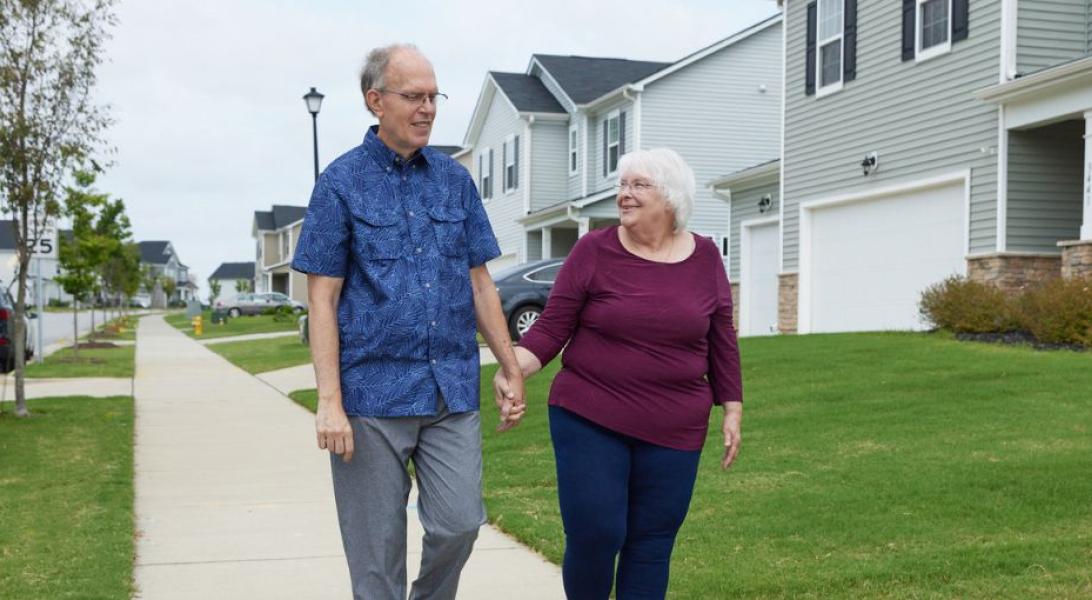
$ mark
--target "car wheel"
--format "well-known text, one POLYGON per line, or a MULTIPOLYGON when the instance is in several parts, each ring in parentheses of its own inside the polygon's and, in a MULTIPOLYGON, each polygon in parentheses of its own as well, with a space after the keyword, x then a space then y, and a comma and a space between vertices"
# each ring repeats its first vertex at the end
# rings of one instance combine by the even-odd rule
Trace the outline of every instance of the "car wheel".
POLYGON ((519 308, 513 312, 509 321, 510 331, 512 338, 517 341, 522 338, 541 315, 542 308, 536 305, 527 305, 519 308))
POLYGON ((236 307, 232 307, 228 312, 229 316, 233 318, 237 318, 241 316, 241 310, 236 307))

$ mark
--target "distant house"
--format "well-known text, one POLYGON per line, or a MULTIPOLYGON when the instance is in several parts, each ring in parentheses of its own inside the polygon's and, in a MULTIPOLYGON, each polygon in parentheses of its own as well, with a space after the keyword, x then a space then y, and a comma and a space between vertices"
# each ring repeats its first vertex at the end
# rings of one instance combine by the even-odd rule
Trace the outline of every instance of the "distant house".
POLYGON ((175 282, 176 289, 171 297, 167 298, 161 285, 157 282, 157 287, 152 293, 152 307, 161 308, 172 302, 186 302, 196 298, 197 286, 190 276, 188 267, 181 262, 171 242, 167 241, 140 241, 138 245, 142 270, 146 270, 160 282, 165 276, 175 282))
POLYGON ((777 158, 780 146, 782 31, 776 15, 672 63, 607 58, 534 54, 523 73, 488 72, 463 144, 472 151, 473 174, 503 254, 489 266, 493 270, 535 259, 566 256, 578 238, 591 229, 617 223, 614 186, 620 157, 631 150, 664 147, 675 148, 694 169, 699 185, 689 229, 713 239, 727 257, 730 232, 729 204, 703 184, 720 175, 777 158))
MULTIPOLYGON (((43 305, 52 300, 70 302, 71 298, 54 279, 59 272, 59 265, 56 251, 59 240, 52 240, 54 256, 31 260, 27 283, 27 298, 29 302, 37 304, 34 279, 39 273, 42 278, 43 305), (40 260, 40 265, 36 264, 40 260)), ((0 285, 14 296, 18 293, 15 283, 18 270, 18 262, 14 220, 0 221, 0 285)), ((71 237, 71 230, 60 230, 58 235, 71 237)))
POLYGON ((255 262, 238 262, 222 263, 209 278, 211 291, 211 283, 215 281, 219 283, 220 287, 219 298, 228 298, 239 293, 237 282, 245 280, 252 291, 255 278, 255 262))
POLYGON ((440 151, 450 156, 470 171, 472 165, 471 160, 471 154, 469 149, 461 146, 445 145, 430 145, 434 149, 440 151))
POLYGON ((290 265, 299 237, 307 206, 273 205, 270 211, 255 211, 251 233, 256 245, 256 255, 254 279, 254 292, 280 292, 302 303, 307 304, 307 290, 306 275, 291 270, 290 265))

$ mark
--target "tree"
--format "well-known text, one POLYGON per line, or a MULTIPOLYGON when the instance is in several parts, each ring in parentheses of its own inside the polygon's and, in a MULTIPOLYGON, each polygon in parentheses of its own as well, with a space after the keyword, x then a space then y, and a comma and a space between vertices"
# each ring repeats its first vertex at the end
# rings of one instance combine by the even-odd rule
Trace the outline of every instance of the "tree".
POLYGON ((219 280, 210 279, 209 282, 210 291, 209 298, 209 304, 214 305, 222 290, 221 284, 219 280))
POLYGON ((23 320, 26 309, 26 287, 29 262, 36 243, 60 210, 59 197, 64 182, 76 166, 90 162, 92 154, 102 146, 102 133, 110 122, 105 109, 94 104, 92 92, 96 82, 96 69, 102 61, 109 28, 114 25, 113 0, 0 0, 0 191, 5 209, 13 215, 19 285, 15 305, 14 326, 16 416, 27 416, 24 381, 26 327, 23 320))
POLYGON ((247 293, 252 291, 252 281, 245 279, 240 279, 236 281, 236 289, 237 293, 247 293))
POLYGON ((133 276, 131 270, 139 271, 139 254, 134 255, 128 245, 131 240, 131 227, 129 219, 125 212, 124 202, 120 199, 111 200, 104 198, 95 226, 95 235, 106 244, 107 250, 99 267, 100 278, 107 295, 114 303, 118 303, 126 278, 133 276))
POLYGON ((177 282, 172 277, 164 276, 160 280, 160 284, 167 298, 167 304, 169 307, 174 294, 177 289, 177 282))
POLYGON ((111 249, 111 241, 96 234, 94 221, 95 215, 108 201, 108 196, 92 191, 91 186, 95 179, 94 173, 79 170, 75 175, 76 187, 67 187, 64 212, 72 221, 72 237, 59 240, 59 265, 62 271, 55 279, 67 293, 73 295, 74 358, 78 360, 78 316, 79 302, 92 294, 98 286, 99 269, 111 249))

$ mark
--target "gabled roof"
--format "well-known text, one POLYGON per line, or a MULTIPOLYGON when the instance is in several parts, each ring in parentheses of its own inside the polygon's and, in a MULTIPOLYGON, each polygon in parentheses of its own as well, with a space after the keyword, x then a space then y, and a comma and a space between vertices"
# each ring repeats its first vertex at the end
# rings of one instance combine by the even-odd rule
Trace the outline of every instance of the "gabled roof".
POLYGON ((521 73, 512 73, 491 71, 490 74, 501 90, 519 112, 554 113, 567 113, 557 100, 548 90, 539 78, 521 73))
POLYGON ((170 255, 167 251, 170 245, 170 241, 142 241, 138 243, 141 263, 161 265, 169 262, 170 255))
POLYGON ((307 206, 279 205, 273 205, 272 211, 255 211, 255 225, 258 230, 273 231, 280 229, 303 219, 307 210, 307 206))
POLYGON ((568 97, 576 104, 585 104, 628 83, 637 81, 671 65, 673 63, 628 60, 615 58, 603 58, 580 56, 565 56, 542 54, 535 54, 532 58, 532 65, 536 60, 557 83, 568 97))
POLYGON ((209 276, 209 280, 226 280, 253 279, 255 275, 255 262, 240 262, 222 263, 213 274, 209 276))

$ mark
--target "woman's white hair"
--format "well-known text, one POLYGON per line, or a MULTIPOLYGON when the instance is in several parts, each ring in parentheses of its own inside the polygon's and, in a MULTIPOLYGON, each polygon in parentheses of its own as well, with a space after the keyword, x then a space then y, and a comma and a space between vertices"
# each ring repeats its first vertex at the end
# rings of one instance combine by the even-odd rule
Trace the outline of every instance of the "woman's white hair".
POLYGON ((668 148, 652 148, 654 149, 633 151, 622 156, 618 164, 619 179, 626 175, 636 175, 647 177, 660 191, 675 213, 675 231, 684 230, 692 213, 696 186, 694 172, 678 153, 668 148))

